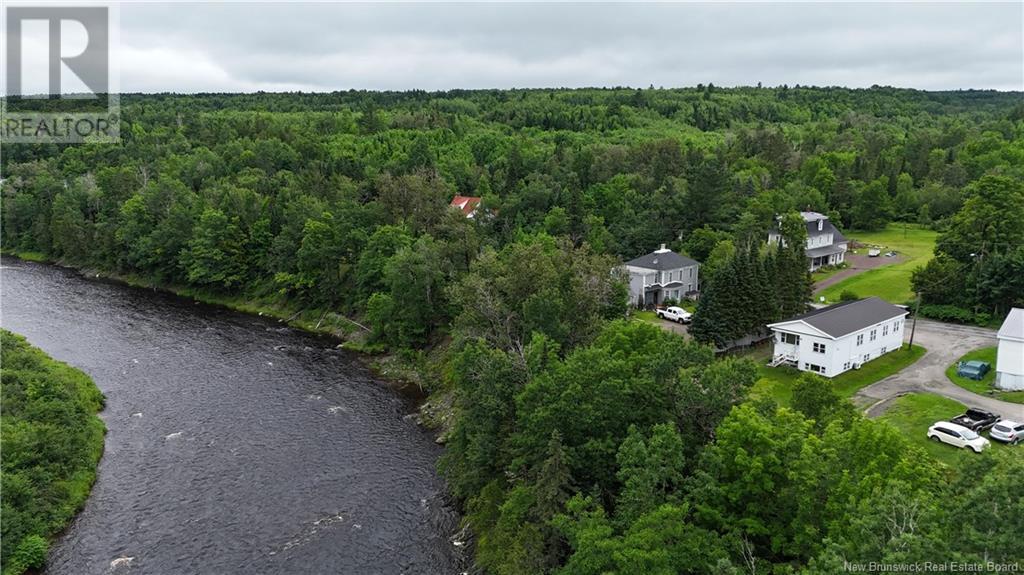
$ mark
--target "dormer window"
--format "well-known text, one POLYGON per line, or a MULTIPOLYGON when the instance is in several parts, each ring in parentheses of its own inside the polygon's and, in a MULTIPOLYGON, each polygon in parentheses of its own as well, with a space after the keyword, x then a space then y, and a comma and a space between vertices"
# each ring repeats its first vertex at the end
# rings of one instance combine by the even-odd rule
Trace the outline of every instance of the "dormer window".
POLYGON ((819 219, 817 223, 817 227, 818 231, 822 231, 823 229, 823 224, 824 220, 820 219, 819 219))

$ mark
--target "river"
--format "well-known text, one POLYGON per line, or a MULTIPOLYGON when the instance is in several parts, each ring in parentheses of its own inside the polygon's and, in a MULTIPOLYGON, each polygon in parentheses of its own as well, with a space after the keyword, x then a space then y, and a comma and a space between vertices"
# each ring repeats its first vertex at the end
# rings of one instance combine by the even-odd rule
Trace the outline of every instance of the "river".
POLYGON ((88 372, 108 398, 102 416, 109 430, 95 485, 85 507, 51 549, 47 575, 131 574, 444 574, 461 572, 461 551, 449 539, 458 528, 458 514, 445 502, 443 482, 434 470, 441 448, 407 416, 415 410, 414 402, 372 376, 355 355, 334 348, 334 342, 290 329, 275 321, 197 303, 165 293, 87 279, 68 269, 4 258, 0 275, 0 323, 56 358, 88 372))

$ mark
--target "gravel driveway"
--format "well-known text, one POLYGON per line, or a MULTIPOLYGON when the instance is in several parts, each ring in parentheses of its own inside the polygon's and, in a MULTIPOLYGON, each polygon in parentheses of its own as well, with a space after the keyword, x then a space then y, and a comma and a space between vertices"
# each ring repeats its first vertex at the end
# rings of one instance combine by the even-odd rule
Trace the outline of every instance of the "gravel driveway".
MULTIPOLYGON (((945 375, 945 370, 967 352, 979 348, 997 345, 996 332, 988 329, 935 322, 921 319, 917 323, 915 342, 925 347, 927 351, 919 361, 894 375, 861 389, 853 398, 858 404, 868 406, 867 415, 874 417, 883 413, 892 399, 910 392, 931 392, 962 403, 970 407, 976 407, 999 414, 1005 419, 1024 421, 1024 405, 1004 401, 971 392, 952 383, 945 375)), ((909 340, 910 329, 906 329, 906 339, 909 340)))

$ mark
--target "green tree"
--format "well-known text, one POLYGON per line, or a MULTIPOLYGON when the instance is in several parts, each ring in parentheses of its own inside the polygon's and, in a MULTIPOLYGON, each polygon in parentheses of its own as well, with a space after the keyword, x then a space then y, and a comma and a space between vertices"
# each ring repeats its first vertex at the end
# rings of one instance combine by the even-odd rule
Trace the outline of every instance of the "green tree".
POLYGON ((181 262, 189 282, 229 289, 238 287, 245 284, 248 275, 247 262, 249 252, 245 250, 246 239, 236 220, 229 219, 221 210, 207 208, 202 214, 193 231, 193 237, 189 242, 187 247, 182 253, 181 262))

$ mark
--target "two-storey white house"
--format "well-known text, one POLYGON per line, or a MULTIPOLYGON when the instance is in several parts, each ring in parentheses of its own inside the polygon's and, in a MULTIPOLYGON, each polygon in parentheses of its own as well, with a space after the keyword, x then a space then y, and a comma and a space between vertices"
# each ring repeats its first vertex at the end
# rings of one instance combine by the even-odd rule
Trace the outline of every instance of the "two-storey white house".
POLYGON ((1018 308, 1012 308, 997 334, 998 344, 997 353, 995 387, 1004 390, 1024 390, 1024 309, 1018 308))
MULTIPOLYGON (((799 212, 806 224, 807 234, 805 253, 808 260, 809 270, 813 272, 821 267, 828 265, 835 265, 845 261, 845 256, 848 246, 847 240, 837 228, 821 213, 809 212, 799 212)), ((777 227, 769 231, 768 243, 780 243, 784 241, 777 227)))
POLYGON ((625 268, 629 275, 630 303, 640 308, 650 305, 659 305, 669 299, 678 301, 682 299, 695 297, 699 289, 699 262, 674 252, 661 244, 660 248, 651 253, 626 262, 625 268))
POLYGON ((863 299, 841 303, 819 309, 767 326, 774 332, 772 365, 788 364, 804 371, 810 371, 829 377, 854 369, 880 356, 900 348, 903 342, 906 309, 889 303, 877 297, 863 299))

